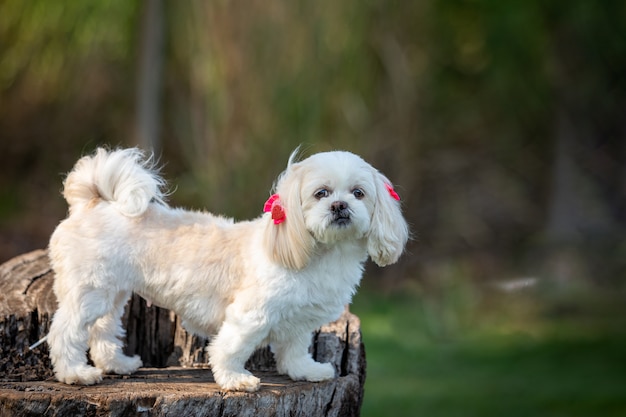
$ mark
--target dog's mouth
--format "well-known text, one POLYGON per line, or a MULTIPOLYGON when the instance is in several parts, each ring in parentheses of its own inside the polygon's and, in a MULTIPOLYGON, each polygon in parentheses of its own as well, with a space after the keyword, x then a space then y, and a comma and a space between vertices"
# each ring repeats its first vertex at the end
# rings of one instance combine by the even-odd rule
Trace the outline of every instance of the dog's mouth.
POLYGON ((351 222, 351 211, 348 204, 344 201, 334 201, 330 206, 330 211, 332 218, 331 223, 335 226, 340 227, 344 227, 348 226, 351 222))
POLYGON ((344 227, 348 226, 351 222, 350 214, 348 213, 338 213, 333 216, 332 224, 336 226, 343 227, 344 227))

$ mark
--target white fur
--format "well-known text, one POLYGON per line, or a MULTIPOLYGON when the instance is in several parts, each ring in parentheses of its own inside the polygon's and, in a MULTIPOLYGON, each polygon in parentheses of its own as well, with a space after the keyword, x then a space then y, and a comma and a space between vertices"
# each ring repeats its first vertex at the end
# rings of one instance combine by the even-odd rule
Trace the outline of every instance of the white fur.
POLYGON ((387 179, 359 157, 347 152, 320 153, 298 163, 291 157, 287 168, 277 181, 276 188, 287 219, 276 226, 268 213, 254 220, 235 223, 231 220, 211 214, 168 208, 159 189, 165 184, 137 149, 109 151, 98 149, 95 155, 81 158, 64 183, 64 195, 70 205, 70 216, 57 227, 50 240, 50 257, 56 276, 54 288, 59 304, 47 339, 57 380, 67 383, 92 384, 100 381, 103 372, 132 373, 143 364, 138 357, 127 357, 122 352, 123 329, 120 320, 124 305, 133 291, 158 305, 176 311, 189 331, 212 339, 208 348, 214 379, 223 389, 256 391, 261 381, 244 369, 244 364, 257 347, 270 344, 276 358, 278 371, 296 380, 320 381, 334 378, 333 365, 316 363, 308 352, 312 330, 337 318, 356 292, 368 254, 381 266, 396 262, 408 238, 408 230, 398 202, 391 198, 384 185, 387 179), (332 202, 345 201, 344 220, 333 223, 332 202), (324 187, 329 194, 318 200, 314 193, 324 187), (86 363, 86 352, 88 347, 95 367, 86 363), (356 187, 365 193, 360 199, 353 194, 356 187))

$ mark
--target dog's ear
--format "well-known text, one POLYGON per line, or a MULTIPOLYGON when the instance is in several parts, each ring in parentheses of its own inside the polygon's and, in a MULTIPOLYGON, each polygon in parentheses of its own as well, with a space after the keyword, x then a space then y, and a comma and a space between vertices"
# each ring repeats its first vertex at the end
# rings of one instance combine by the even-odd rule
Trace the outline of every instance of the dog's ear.
POLYGON ((272 213, 266 213, 263 219, 265 223, 264 238, 264 246, 271 260, 287 268, 297 270, 304 268, 309 261, 315 245, 315 240, 306 227, 302 206, 300 187, 302 182, 302 173, 297 164, 291 164, 291 160, 287 170, 280 177, 276 186, 277 198, 274 203, 279 205, 279 209, 284 215, 284 220, 277 222, 273 221, 272 213))
POLYGON ((399 197, 394 191, 390 181, 383 175, 375 170, 373 174, 376 187, 376 194, 375 205, 367 243, 368 252, 373 261, 380 266, 384 266, 395 263, 402 253, 409 236, 408 226, 401 212, 399 197))

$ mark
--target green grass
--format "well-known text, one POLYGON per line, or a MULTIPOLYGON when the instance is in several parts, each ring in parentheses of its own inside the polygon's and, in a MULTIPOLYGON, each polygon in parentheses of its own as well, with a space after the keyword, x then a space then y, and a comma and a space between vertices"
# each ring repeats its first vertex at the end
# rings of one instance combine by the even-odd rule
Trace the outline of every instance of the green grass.
POLYGON ((626 416, 626 328, 617 303, 578 302, 576 312, 565 316, 558 314, 558 302, 515 296, 498 297, 481 295, 466 287, 464 295, 436 299, 405 294, 385 296, 366 290, 358 294, 351 310, 360 317, 367 358, 367 375, 362 416, 626 416))

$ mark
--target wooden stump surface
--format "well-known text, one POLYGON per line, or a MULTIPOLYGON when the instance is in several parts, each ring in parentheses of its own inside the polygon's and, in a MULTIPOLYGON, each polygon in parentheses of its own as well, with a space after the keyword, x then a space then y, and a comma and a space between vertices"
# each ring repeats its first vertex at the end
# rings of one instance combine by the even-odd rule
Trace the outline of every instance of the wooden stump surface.
POLYGON ((148 307, 143 299, 134 295, 127 306, 124 320, 127 331, 127 354, 139 353, 146 366, 131 376, 106 375, 101 384, 86 387, 62 384, 54 380, 46 343, 30 351, 29 346, 47 334, 52 316, 56 308, 56 299, 52 290, 54 276, 45 250, 39 250, 16 257, 0 266, 0 416, 268 416, 357 416, 362 402, 365 374, 365 357, 358 318, 346 310, 340 319, 323 327, 313 334, 311 350, 315 360, 334 364, 338 378, 322 383, 295 382, 277 373, 270 349, 260 349, 248 361, 247 368, 262 379, 261 390, 255 393, 224 392, 214 383, 205 349, 207 340, 187 333, 180 324, 180 320, 170 311, 153 306, 148 307))

